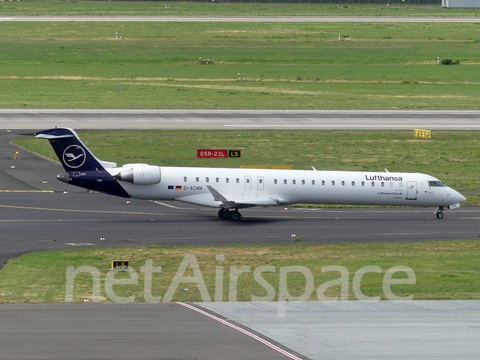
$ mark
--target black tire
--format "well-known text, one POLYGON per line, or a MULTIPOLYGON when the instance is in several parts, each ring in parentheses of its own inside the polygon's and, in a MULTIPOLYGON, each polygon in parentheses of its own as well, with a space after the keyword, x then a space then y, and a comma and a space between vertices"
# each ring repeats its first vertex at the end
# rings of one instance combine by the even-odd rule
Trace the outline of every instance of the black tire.
POLYGON ((230 212, 226 209, 220 209, 218 213, 219 218, 223 220, 229 219, 230 215, 230 212))
POLYGON ((229 213, 229 219, 232 221, 239 221, 241 218, 241 214, 237 211, 233 211, 229 213))
POLYGON ((438 219, 443 219, 444 215, 444 213, 440 211, 440 212, 437 213, 436 216, 438 219))

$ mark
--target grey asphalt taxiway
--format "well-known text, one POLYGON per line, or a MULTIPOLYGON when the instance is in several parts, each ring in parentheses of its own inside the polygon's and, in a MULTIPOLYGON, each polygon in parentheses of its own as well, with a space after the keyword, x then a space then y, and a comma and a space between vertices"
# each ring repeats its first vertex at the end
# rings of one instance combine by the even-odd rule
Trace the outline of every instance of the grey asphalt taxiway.
MULTIPOLYGON (((1 305, 0 310, 0 359, 277 359, 340 358, 344 359, 371 358, 451 358, 452 351, 436 352, 447 344, 465 359, 475 359, 479 349, 471 335, 479 328, 480 305, 476 302, 451 302, 451 308, 443 306, 436 312, 427 312, 439 306, 429 301, 415 307, 432 316, 426 322, 408 306, 402 308, 390 302, 381 302, 383 308, 364 308, 356 301, 338 305, 310 303, 300 308, 287 304, 286 319, 277 319, 270 310, 277 305, 264 304, 267 308, 253 309, 258 305, 246 303, 235 309, 220 303, 184 305, 180 304, 119 304, 1 305), (393 330, 403 328, 394 344, 401 352, 391 353, 388 346, 393 330), (251 314, 241 306, 250 307, 251 314)), ((87 192, 57 181, 55 175, 64 171, 59 164, 33 155, 12 145, 10 141, 20 134, 3 130, 0 135, 0 268, 9 259, 25 253, 54 249, 113 246, 139 246, 151 244, 179 245, 183 244, 208 245, 293 243, 292 234, 301 239, 301 243, 332 243, 390 241, 416 241, 452 239, 479 239, 480 208, 470 207, 447 212, 443 220, 435 219, 432 208, 384 209, 244 209, 244 221, 234 223, 218 219, 215 210, 174 202, 167 203, 131 200, 87 192)), ((19 131, 26 135, 33 131, 19 131)))

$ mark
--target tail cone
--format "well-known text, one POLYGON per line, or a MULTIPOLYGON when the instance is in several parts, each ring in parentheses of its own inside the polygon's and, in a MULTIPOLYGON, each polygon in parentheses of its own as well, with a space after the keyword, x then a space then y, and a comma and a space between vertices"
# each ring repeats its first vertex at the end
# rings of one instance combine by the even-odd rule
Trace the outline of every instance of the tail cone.
POLYGON ((58 174, 57 177, 58 180, 63 182, 65 183, 69 183, 70 177, 69 179, 69 174, 67 173, 60 173, 62 174, 58 174))

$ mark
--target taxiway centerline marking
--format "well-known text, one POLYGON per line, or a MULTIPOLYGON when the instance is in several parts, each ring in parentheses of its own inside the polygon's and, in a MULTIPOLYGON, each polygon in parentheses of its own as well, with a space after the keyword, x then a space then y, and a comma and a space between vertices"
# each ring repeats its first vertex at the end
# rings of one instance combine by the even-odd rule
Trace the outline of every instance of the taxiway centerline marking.
POLYGON ((185 208, 178 207, 173 205, 168 204, 155 200, 151 202, 153 202, 153 203, 161 205, 174 209, 184 210, 185 208))
POLYGON ((51 190, 0 190, 0 193, 52 193, 55 191, 51 190))

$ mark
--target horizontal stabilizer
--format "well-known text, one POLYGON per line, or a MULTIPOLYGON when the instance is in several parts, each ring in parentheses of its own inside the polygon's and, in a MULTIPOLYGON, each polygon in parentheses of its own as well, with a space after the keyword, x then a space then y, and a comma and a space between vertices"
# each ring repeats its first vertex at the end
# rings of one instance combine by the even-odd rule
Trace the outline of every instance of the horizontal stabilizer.
POLYGON ((117 167, 117 163, 113 162, 106 161, 100 160, 98 160, 100 163, 105 169, 110 168, 115 168, 117 167))

